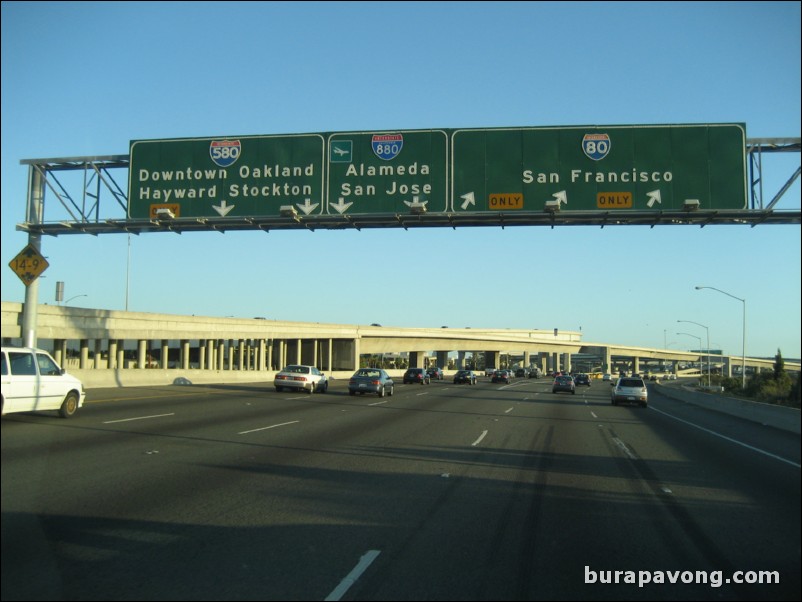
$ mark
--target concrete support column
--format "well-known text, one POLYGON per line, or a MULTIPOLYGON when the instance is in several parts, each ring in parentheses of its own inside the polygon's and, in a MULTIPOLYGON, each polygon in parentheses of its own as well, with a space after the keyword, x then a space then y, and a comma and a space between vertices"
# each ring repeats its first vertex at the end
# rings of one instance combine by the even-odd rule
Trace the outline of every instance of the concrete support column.
POLYGON ((117 355, 117 366, 116 364, 117 369, 126 369, 125 358, 125 340, 119 340, 117 355))
POLYGON ((266 341, 263 339, 259 339, 258 343, 258 347, 257 354, 258 358, 257 367, 256 366, 257 371, 265 371, 266 359, 266 341))
POLYGON ((294 363, 298 364, 302 364, 302 340, 297 338, 296 343, 296 350, 294 363))
POLYGON ((276 369, 281 370, 286 364, 286 343, 284 339, 279 339, 276 343, 277 348, 276 369))
POLYGON ((436 351, 436 358, 437 366, 445 370, 448 368, 448 351, 436 351))
POLYGON ((102 368, 102 349, 103 339, 95 339, 94 344, 94 357, 93 368, 97 370, 102 368))
POLYGON ((138 340, 137 355, 137 361, 136 366, 140 369, 145 369, 147 362, 147 347, 148 341, 143 339, 138 340))
POLYGON ((273 369, 273 348, 274 342, 272 339, 268 339, 267 344, 267 369, 271 372, 273 369))
POLYGON ((88 355, 89 343, 88 339, 80 339, 80 348, 79 365, 80 369, 86 369, 88 365, 88 355))
POLYGON ((333 368, 333 339, 329 338, 328 341, 328 348, 326 361, 327 367, 327 372, 331 372, 333 368))
POLYGON ((161 369, 169 369, 169 342, 165 339, 161 339, 161 369))
POLYGON ((209 370, 213 370, 215 365, 215 347, 213 338, 205 340, 206 354, 206 362, 203 366, 204 369, 209 370))
POLYGON ((188 370, 190 366, 190 344, 189 340, 184 339, 180 341, 181 354, 180 352, 181 360, 181 366, 183 370, 188 370))
POLYGON ((499 361, 500 363, 500 353, 497 351, 484 351, 485 363, 485 368, 500 368, 499 361))
POLYGON ((633 359, 633 374, 640 374, 640 359, 638 356, 634 356, 633 359))
POLYGON ((53 344, 53 357, 60 367, 65 367, 66 353, 65 348, 66 344, 66 340, 62 339, 54 339, 53 344))
POLYGON ((612 373, 612 358, 611 351, 609 347, 604 347, 604 360, 603 371, 607 373, 612 373))
POLYGON ((221 371, 225 370, 226 355, 225 352, 225 339, 217 339, 216 362, 217 371, 221 371))
POLYGON ((244 368, 244 340, 240 339, 237 342, 237 357, 236 361, 238 370, 242 371, 244 368))
POLYGON ((117 366, 117 340, 110 339, 108 343, 108 362, 107 369, 115 369, 117 366))
POLYGON ((564 353, 563 356, 563 364, 564 368, 563 368, 565 371, 570 373, 572 369, 571 362, 571 354, 569 353, 564 353))
POLYGON ((199 342, 199 369, 203 370, 206 366, 206 340, 202 338, 199 342))
POLYGON ((528 351, 524 351, 523 358, 523 367, 528 369, 531 365, 531 361, 530 352, 528 351))
POLYGON ((425 352, 411 351, 409 353, 409 368, 423 368, 425 352))
POLYGON ((357 339, 353 339, 351 349, 352 350, 351 357, 351 365, 348 370, 355 370, 359 368, 360 348, 361 350, 360 342, 360 338, 355 338, 357 339))

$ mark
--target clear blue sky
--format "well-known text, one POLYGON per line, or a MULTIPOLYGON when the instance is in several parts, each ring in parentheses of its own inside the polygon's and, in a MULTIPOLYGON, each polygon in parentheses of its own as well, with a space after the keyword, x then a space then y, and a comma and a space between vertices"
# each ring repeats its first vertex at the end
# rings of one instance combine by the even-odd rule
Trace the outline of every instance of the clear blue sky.
MULTIPOLYGON (((7 264, 29 241, 14 228, 24 217, 28 172, 21 159, 127 154, 130 140, 346 131, 587 125, 743 122, 749 138, 800 137, 800 2, 587 3, 470 2, 382 3, 158 3, 2 2, 2 301, 24 301, 24 286, 7 264)), ((51 263, 40 282, 40 303, 55 303, 56 281, 63 281, 72 306, 124 310, 127 278, 130 311, 360 324, 581 330, 586 341, 687 349, 704 345, 705 330, 682 319, 708 326, 711 347, 740 355, 742 304, 714 291, 694 291, 695 284, 711 286, 747 300, 747 354, 800 358, 800 226, 491 228, 159 234, 130 237, 121 234, 44 237, 41 250, 51 263)), ((798 153, 772 158, 764 167, 764 191, 769 199, 800 165, 798 153)), ((800 209, 799 181, 781 199, 777 209, 800 209)), ((106 197, 103 217, 123 217, 106 197)), ((48 210, 57 203, 49 192, 48 210)))

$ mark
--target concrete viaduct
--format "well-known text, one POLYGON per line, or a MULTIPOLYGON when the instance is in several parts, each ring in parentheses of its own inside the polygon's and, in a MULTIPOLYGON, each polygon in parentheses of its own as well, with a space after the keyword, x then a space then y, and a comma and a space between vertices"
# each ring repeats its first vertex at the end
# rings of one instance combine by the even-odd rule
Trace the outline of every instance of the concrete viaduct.
MULTIPOLYGON (((171 383, 183 379, 192 382, 262 381, 272 379, 272 373, 289 363, 313 364, 330 374, 345 376, 353 372, 365 356, 406 356, 410 367, 424 367, 425 358, 433 355, 437 366, 447 367, 449 354, 457 353, 456 363, 459 368, 467 355, 483 354, 485 367, 501 367, 502 357, 510 364, 538 367, 542 372, 572 369, 572 357, 594 357, 602 370, 610 372, 622 365, 635 372, 648 371, 650 363, 705 363, 705 353, 583 342, 578 331, 453 328, 407 328, 278 321, 262 319, 227 318, 132 312, 41 305, 37 306, 36 345, 53 352, 55 359, 91 386, 104 386, 171 383)), ((2 302, 2 337, 4 345, 22 345, 23 303, 2 302)), ((742 356, 716 356, 710 359, 728 375, 742 363, 742 356)), ((747 370, 772 369, 773 359, 746 358, 747 370)), ((786 370, 799 372, 800 364, 786 361, 786 370)))

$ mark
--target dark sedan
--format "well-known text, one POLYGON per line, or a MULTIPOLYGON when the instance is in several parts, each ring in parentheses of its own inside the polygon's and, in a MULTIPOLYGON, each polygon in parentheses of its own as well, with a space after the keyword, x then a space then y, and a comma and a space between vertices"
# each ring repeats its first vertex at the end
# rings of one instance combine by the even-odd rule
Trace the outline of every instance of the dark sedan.
POLYGON ((512 377, 511 372, 507 370, 497 370, 493 375, 491 381, 493 383, 497 383, 502 382, 506 384, 510 384, 512 377))
POLYGON ((569 392, 575 395, 575 382, 573 377, 565 375, 560 375, 555 377, 552 388, 552 393, 561 392, 559 391, 569 392))
POLYGON ((466 383, 474 386, 477 382, 477 376, 473 371, 469 370, 459 370, 455 375, 453 380, 454 384, 466 383))
POLYGON ((582 385, 591 386, 591 380, 588 374, 583 374, 576 375, 575 380, 575 385, 582 385))
POLYGON ((363 368, 358 370, 354 373, 349 381, 348 389, 351 396, 357 393, 363 394, 367 393, 376 394, 380 397, 384 397, 385 395, 392 396, 394 392, 394 382, 387 372, 381 369, 367 368, 363 368))
POLYGON ((403 384, 411 383, 412 384, 430 384, 431 380, 427 372, 422 368, 409 368, 403 376, 403 384))

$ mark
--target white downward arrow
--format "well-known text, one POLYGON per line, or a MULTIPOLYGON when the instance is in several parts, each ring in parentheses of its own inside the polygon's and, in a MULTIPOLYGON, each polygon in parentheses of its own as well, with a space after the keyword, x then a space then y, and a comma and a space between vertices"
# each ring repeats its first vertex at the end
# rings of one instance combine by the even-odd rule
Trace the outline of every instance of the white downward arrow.
POLYGON ((302 211, 303 211, 305 215, 309 215, 314 209, 318 207, 318 203, 311 204, 311 199, 307 198, 303 205, 299 203, 295 205, 302 211))
POLYGON ((340 214, 344 213, 354 202, 345 202, 344 197, 339 197, 338 202, 336 203, 331 203, 331 206, 335 208, 340 214))
POLYGON ((416 207, 425 207, 425 206, 428 202, 429 201, 424 201, 420 202, 418 196, 413 196, 413 201, 404 201, 404 202, 407 206, 411 207, 415 206, 416 207))
POLYGON ((213 207, 218 213, 221 217, 225 217, 235 206, 235 205, 228 206, 226 200, 222 200, 219 206, 212 205, 213 207))

